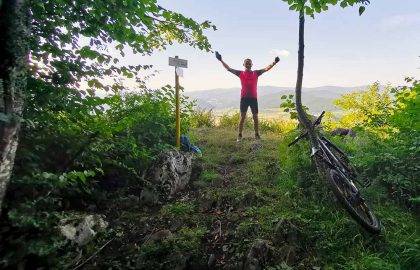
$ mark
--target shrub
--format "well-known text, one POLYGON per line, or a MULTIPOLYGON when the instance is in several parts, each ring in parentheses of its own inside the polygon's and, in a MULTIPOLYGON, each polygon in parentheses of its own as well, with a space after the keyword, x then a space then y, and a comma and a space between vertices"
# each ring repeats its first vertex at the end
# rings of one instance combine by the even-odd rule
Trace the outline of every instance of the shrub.
MULTIPOLYGON (((240 113, 238 112, 232 113, 234 114, 225 113, 219 117, 218 127, 230 127, 237 128, 240 120, 240 113)), ((247 117, 244 123, 244 127, 247 128, 251 128, 252 126, 252 121, 247 117)))
POLYGON ((206 110, 197 108, 192 112, 191 119, 191 127, 197 128, 204 127, 214 127, 215 125, 215 120, 216 120, 212 110, 206 110))
MULTIPOLYGON (((58 174, 46 172, 38 173, 30 176, 14 177, 9 188, 3 215, 4 218, 0 224, 3 229, 0 235, 2 243, 0 267, 13 267, 23 261, 28 260, 32 263, 31 267, 35 268, 38 263, 44 265, 63 265, 67 261, 59 256, 69 246, 69 241, 59 234, 55 227, 61 219, 73 216, 73 211, 87 208, 88 204, 94 200, 93 191, 95 184, 93 180, 96 173, 92 171, 70 171, 72 172, 58 174)), ((67 249, 67 255, 72 253, 67 249)))
MULTIPOLYGON (((85 210, 90 205, 99 205, 107 194, 97 183, 104 187, 120 187, 130 182, 142 185, 141 175, 161 150, 173 147, 175 135, 174 92, 170 86, 155 91, 145 90, 135 93, 122 94, 114 93, 104 97, 91 96, 83 94, 76 89, 55 86, 36 79, 29 79, 27 102, 32 105, 25 107, 21 136, 16 158, 14 172, 8 190, 2 215, 8 218, 2 220, 0 226, 0 237, 2 244, 7 249, 2 249, 0 265, 14 268, 20 262, 35 260, 43 265, 62 265, 69 261, 60 255, 66 245, 66 254, 72 254, 74 248, 54 229, 61 218, 73 215, 75 211, 85 210)), ((193 104, 183 97, 181 101, 182 133, 188 132, 193 104)))
POLYGON ((417 200, 420 189, 420 185, 418 181, 420 157, 419 153, 420 139, 420 130, 418 122, 420 118, 419 106, 420 94, 420 82, 412 79, 407 79, 407 82, 411 82, 411 86, 392 88, 387 88, 380 93, 378 84, 371 85, 366 91, 346 95, 336 102, 344 109, 344 116, 340 119, 340 123, 344 123, 350 119, 354 119, 359 128, 359 137, 363 134, 364 140, 359 140, 355 152, 355 161, 365 177, 386 185, 391 196, 411 207, 417 200))
MULTIPOLYGON (((296 127, 296 121, 289 119, 273 119, 267 120, 260 117, 259 122, 259 127, 261 131, 281 133, 286 133, 292 130, 296 127)), ((241 113, 237 112, 233 114, 224 113, 219 119, 219 127, 237 127, 239 123, 240 119, 240 114, 241 113)), ((252 117, 247 117, 244 123, 244 128, 253 128, 253 122, 252 117)))

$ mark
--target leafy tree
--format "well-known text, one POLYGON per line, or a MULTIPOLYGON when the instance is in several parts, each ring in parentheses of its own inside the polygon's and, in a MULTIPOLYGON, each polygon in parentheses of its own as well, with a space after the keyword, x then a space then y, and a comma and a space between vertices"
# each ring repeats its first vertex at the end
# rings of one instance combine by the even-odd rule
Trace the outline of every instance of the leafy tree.
POLYGON ((296 108, 299 121, 305 126, 308 131, 310 139, 313 145, 317 145, 313 129, 311 123, 302 106, 301 95, 303 77, 304 59, 304 32, 305 14, 314 18, 315 13, 320 13, 328 10, 329 6, 333 6, 338 4, 342 7, 352 6, 356 4, 360 4, 359 11, 360 16, 364 12, 365 6, 371 2, 368 0, 309 0, 311 1, 303 0, 282 0, 288 3, 290 10, 294 10, 299 12, 299 39, 298 62, 297 78, 295 91, 296 101, 296 108))
POLYGON ((391 87, 387 86, 381 91, 379 83, 375 83, 370 86, 364 91, 353 92, 342 96, 342 97, 334 101, 334 104, 343 109, 345 113, 340 121, 343 125, 350 128, 362 125, 378 128, 380 127, 385 128, 387 125, 387 120, 393 112, 395 106, 391 94, 391 87))
POLYGON ((124 78, 136 82, 140 88, 144 88, 144 72, 152 67, 148 65, 122 65, 112 51, 117 51, 123 57, 129 48, 133 53, 150 54, 155 50, 162 50, 174 42, 185 43, 202 50, 210 51, 210 44, 202 32, 210 28, 217 29, 208 21, 199 23, 178 13, 166 9, 157 4, 157 0, 86 1, 82 0, 27 1, 23 0, 2 0, 0 4, 0 45, 4 51, 0 59, 0 162, 0 207, 12 171, 14 158, 18 142, 18 138, 28 73, 30 77, 50 84, 55 87, 79 88, 82 82, 86 82, 86 91, 79 90, 81 95, 94 95, 95 90, 118 91, 124 88, 124 78), (26 64, 30 57, 30 65, 26 64))

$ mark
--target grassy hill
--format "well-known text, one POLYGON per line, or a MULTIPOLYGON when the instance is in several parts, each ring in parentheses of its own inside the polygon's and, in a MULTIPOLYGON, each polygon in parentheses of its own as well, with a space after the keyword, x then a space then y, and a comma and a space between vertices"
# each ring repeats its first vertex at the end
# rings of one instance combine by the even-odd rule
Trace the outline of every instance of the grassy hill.
POLYGON ((384 226, 384 232, 378 236, 369 235, 354 222, 338 204, 322 179, 318 178, 308 158, 308 146, 303 144, 291 149, 286 148, 289 137, 273 133, 263 133, 263 141, 257 142, 250 137, 252 130, 246 130, 244 140, 240 143, 235 142, 235 128, 200 128, 193 131, 193 139, 203 151, 201 177, 186 190, 168 202, 152 210, 142 208, 136 203, 129 205, 119 197, 110 209, 114 214, 113 226, 119 230, 120 236, 96 258, 89 262, 88 267, 103 268, 129 266, 138 269, 178 269, 388 269, 418 269, 419 255, 419 241, 418 222, 414 216, 385 197, 383 191, 370 188, 364 191, 384 226), (263 254, 253 255, 259 268, 249 267, 251 250, 255 243, 265 243, 268 250, 260 250, 263 254))

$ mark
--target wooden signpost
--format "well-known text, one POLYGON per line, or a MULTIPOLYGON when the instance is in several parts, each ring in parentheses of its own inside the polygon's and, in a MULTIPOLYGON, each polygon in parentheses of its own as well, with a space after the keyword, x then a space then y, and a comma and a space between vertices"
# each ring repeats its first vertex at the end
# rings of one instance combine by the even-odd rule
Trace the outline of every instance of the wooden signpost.
POLYGON ((169 66, 174 66, 175 68, 175 94, 176 114, 176 121, 175 125, 176 129, 176 147, 180 148, 180 104, 179 83, 179 74, 177 73, 177 69, 182 68, 187 68, 188 66, 188 61, 183 59, 178 58, 178 56, 173 57, 175 58, 169 57, 169 66))

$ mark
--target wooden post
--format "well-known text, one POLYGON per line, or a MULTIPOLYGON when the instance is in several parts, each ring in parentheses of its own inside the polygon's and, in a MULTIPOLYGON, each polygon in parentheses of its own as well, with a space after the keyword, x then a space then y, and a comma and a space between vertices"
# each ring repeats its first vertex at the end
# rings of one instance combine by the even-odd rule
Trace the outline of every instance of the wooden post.
POLYGON ((169 58, 169 65, 175 67, 175 111, 175 117, 176 117, 175 121, 176 135, 175 133, 176 139, 176 147, 180 149, 180 97, 180 93, 179 76, 177 72, 178 67, 178 71, 182 71, 180 67, 187 68, 188 66, 188 61, 184 59, 180 59, 178 58, 180 57, 176 56, 174 58, 170 57, 169 58))
MULTIPOLYGON (((176 119, 175 127, 176 131, 176 147, 179 148, 180 148, 180 104, 179 85, 179 77, 176 71, 177 66, 176 68, 175 66, 175 93, 176 115, 175 113, 176 119)), ((175 56, 175 58, 178 58, 178 56, 175 56)))

